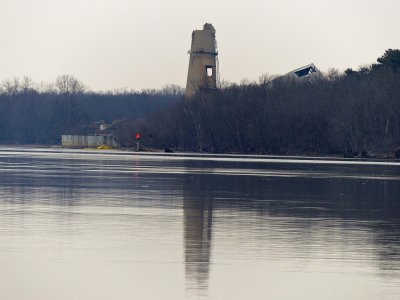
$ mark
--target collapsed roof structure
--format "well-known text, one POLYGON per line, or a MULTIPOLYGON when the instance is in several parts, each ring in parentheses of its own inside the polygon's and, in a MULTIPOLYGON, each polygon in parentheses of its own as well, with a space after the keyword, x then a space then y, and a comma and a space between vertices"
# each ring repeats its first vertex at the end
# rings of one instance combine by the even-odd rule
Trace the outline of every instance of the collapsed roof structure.
POLYGON ((318 78, 322 76, 322 74, 319 70, 315 65, 316 64, 312 63, 307 65, 296 69, 284 75, 283 77, 287 77, 300 78, 300 79, 305 78, 310 78, 308 79, 314 78, 318 78))

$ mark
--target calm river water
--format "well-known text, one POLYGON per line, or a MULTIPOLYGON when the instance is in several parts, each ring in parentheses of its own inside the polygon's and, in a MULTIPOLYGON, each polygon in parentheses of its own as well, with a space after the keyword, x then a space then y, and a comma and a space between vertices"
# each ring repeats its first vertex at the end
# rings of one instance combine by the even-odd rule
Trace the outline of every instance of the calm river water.
POLYGON ((312 160, 307 159, 200 155, 156 154, 55 149, 39 149, 0 147, 0 299, 36 300, 115 299, 400 299, 400 163, 312 160))

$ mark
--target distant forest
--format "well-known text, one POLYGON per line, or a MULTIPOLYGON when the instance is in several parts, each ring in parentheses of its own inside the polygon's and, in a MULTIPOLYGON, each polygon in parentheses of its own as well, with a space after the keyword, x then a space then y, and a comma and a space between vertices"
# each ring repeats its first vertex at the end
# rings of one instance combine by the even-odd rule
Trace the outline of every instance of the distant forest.
POLYGON ((142 129, 147 144, 157 148, 165 147, 179 150, 212 152, 221 153, 228 152, 270 154, 307 155, 324 155, 339 154, 349 157, 357 155, 364 156, 372 156, 376 153, 393 155, 396 150, 399 157, 400 137, 400 50, 388 49, 374 64, 354 70, 348 68, 343 74, 333 69, 319 78, 300 80, 296 78, 271 76, 263 75, 257 83, 228 84, 216 93, 199 93, 192 99, 183 99, 174 105, 150 118, 142 129))
POLYGON ((3 81, 0 87, 0 144, 33 144, 60 145, 62 134, 85 134, 93 122, 103 121, 110 124, 119 119, 117 131, 121 132, 121 127, 129 126, 130 122, 143 118, 176 102, 184 93, 179 87, 171 85, 159 90, 128 91, 120 90, 111 92, 97 93, 87 91, 84 85, 72 75, 63 75, 58 77, 54 84, 38 84, 27 77, 3 81))
POLYGON ((126 120, 114 128, 116 136, 124 146, 130 147, 134 145, 134 132, 141 132, 143 145, 148 148, 164 149, 182 151, 197 151, 219 153, 246 153, 302 155, 325 155, 338 154, 350 157, 356 155, 371 156, 375 153, 394 153, 400 146, 400 50, 389 49, 373 64, 355 70, 349 69, 342 73, 332 69, 322 76, 299 80, 295 78, 263 75, 258 82, 224 83, 222 88, 215 92, 200 92, 192 98, 184 98, 182 89, 172 85, 160 90, 149 90, 138 92, 121 91, 102 93, 88 92, 82 83, 71 75, 59 76, 52 85, 38 85, 28 78, 2 81, 0 92, 0 144, 60 144, 60 136, 64 133, 78 133, 95 121, 103 120, 110 123, 118 119, 126 120))

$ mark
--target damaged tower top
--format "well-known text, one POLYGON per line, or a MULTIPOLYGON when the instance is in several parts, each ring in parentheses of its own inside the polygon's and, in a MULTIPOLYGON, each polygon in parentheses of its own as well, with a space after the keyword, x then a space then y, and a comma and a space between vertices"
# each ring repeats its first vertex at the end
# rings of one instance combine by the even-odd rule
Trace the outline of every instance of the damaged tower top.
POLYGON ((209 91, 216 90, 219 79, 218 66, 218 58, 217 45, 215 37, 216 31, 212 24, 207 23, 203 26, 203 30, 193 30, 192 37, 191 48, 189 52, 190 56, 186 88, 186 94, 189 98, 199 91, 209 91))

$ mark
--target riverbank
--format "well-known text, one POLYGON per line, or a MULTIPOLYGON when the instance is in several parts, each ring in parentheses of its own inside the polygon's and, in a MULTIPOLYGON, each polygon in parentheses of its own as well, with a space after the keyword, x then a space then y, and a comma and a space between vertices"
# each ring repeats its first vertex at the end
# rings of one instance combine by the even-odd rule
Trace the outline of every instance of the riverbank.
POLYGON ((351 157, 345 157, 338 155, 279 155, 257 154, 227 153, 192 152, 180 151, 169 152, 159 149, 153 149, 150 151, 141 151, 137 152, 135 148, 119 148, 107 149, 62 147, 58 145, 18 145, 8 144, 6 145, 0 145, 0 149, 32 151, 36 149, 48 152, 54 151, 55 152, 71 152, 98 153, 120 154, 127 155, 144 155, 161 156, 184 157, 203 158, 224 158, 239 159, 241 158, 246 159, 267 160, 276 160, 274 161, 285 160, 312 161, 320 161, 365 162, 396 162, 400 163, 400 159, 393 156, 376 155, 375 157, 363 157, 359 156, 351 157))

